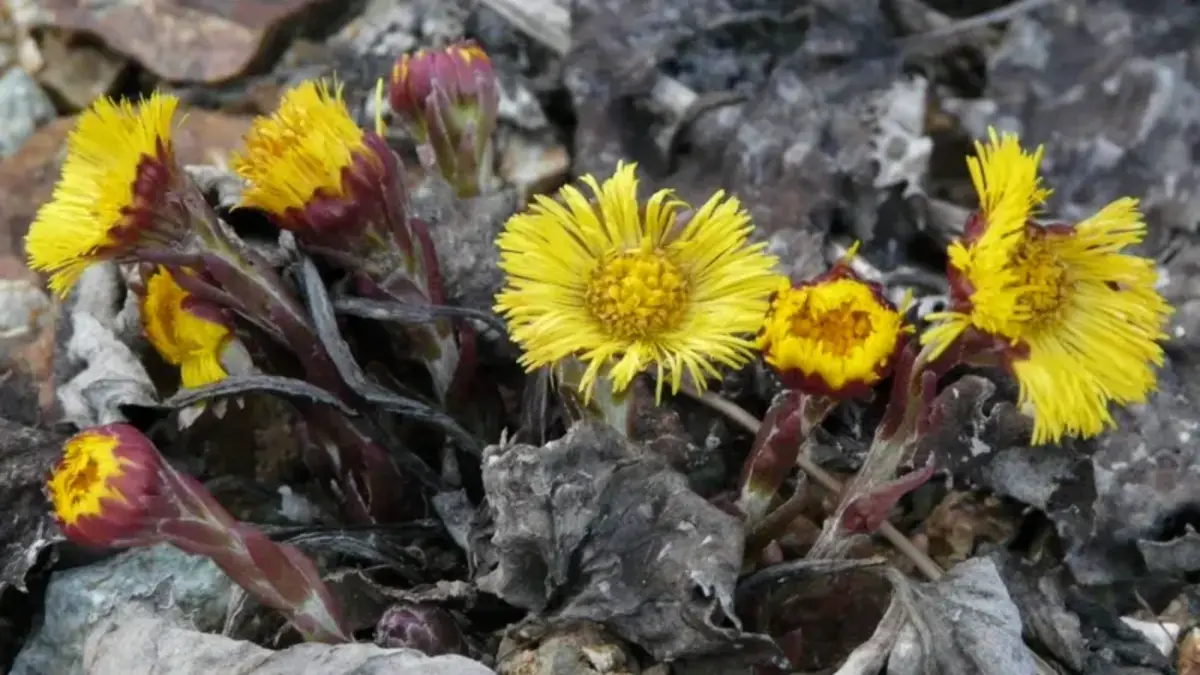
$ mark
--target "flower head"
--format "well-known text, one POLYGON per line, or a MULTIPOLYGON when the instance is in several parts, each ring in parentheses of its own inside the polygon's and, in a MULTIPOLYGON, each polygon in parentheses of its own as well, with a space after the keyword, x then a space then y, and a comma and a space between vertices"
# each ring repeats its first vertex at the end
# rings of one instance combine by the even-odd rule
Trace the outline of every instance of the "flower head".
POLYGON ((497 124, 499 91, 490 59, 484 50, 473 41, 460 41, 442 49, 421 51, 400 56, 393 68, 389 98, 392 109, 409 121, 418 142, 431 146, 438 166, 445 178, 458 189, 460 196, 472 196, 479 193, 481 172, 488 169, 490 140, 497 124))
POLYGON ((343 99, 341 86, 319 81, 305 81, 285 94, 277 111, 270 116, 257 119, 245 137, 245 151, 233 158, 232 167, 247 183, 241 206, 260 209, 274 216, 281 226, 318 238, 358 233, 371 222, 375 210, 390 206, 389 200, 398 200, 396 193, 397 161, 378 134, 362 130, 353 119, 343 99))
POLYGON ((497 242, 501 252, 500 266, 508 276, 506 287, 497 296, 496 309, 506 317, 512 337, 525 351, 520 361, 530 370, 575 356, 588 365, 579 387, 587 399, 599 375, 607 374, 617 392, 624 390, 638 373, 653 365, 659 371, 659 395, 665 379, 678 392, 685 372, 697 387, 703 387, 708 376, 719 376, 716 364, 737 367, 750 359, 753 345, 745 336, 757 330, 778 277, 772 272, 775 259, 747 241, 751 228, 749 217, 737 200, 718 193, 684 221, 677 217, 684 205, 667 190, 656 192, 644 205, 638 202, 634 164, 623 164, 602 185, 589 175, 582 179, 594 194, 595 204, 571 185, 559 190, 562 203, 540 196, 528 211, 511 217, 497 242))
POLYGON ((1162 363, 1163 327, 1172 310, 1155 288, 1157 275, 1153 261, 1122 251, 1144 239, 1146 227, 1135 199, 1120 198, 1078 224, 1041 226, 1029 220, 1031 212, 1049 193, 1039 186, 1036 171, 1041 152, 1023 153, 1012 135, 998 139, 993 131, 989 145, 979 147, 979 157, 970 167, 981 204, 979 212, 961 240, 949 248, 952 309, 929 317, 934 324, 921 338, 939 354, 966 332, 996 340, 1020 387, 1019 404, 1035 414, 1034 443, 1053 441, 1065 435, 1094 436, 1113 423, 1108 404, 1140 403, 1157 386, 1154 366, 1162 363))
POLYGON ((67 142, 67 156, 52 199, 43 206, 31 226, 25 242, 31 268, 50 273, 50 289, 65 297, 86 267, 99 260, 124 257, 140 244, 172 236, 172 219, 160 217, 165 196, 178 171, 173 155, 171 134, 178 98, 156 93, 140 104, 101 98, 81 115, 67 142))
POLYGON ((67 537, 79 543, 97 546, 111 546, 137 537, 147 522, 147 504, 159 493, 161 458, 154 446, 135 428, 126 424, 112 424, 82 431, 66 441, 62 458, 49 479, 48 489, 57 519, 67 537))
POLYGON ((787 387, 816 394, 840 397, 861 396, 888 375, 911 327, 905 324, 904 313, 886 299, 880 286, 860 279, 849 265, 858 245, 824 274, 810 281, 794 285, 785 278, 780 281, 757 337, 757 344, 767 363, 780 373, 787 387))
POLYGON ((182 387, 194 388, 224 379, 228 375, 220 357, 233 336, 221 308, 196 298, 180 287, 169 270, 160 266, 148 279, 141 307, 145 335, 162 357, 169 363, 180 368, 182 387))

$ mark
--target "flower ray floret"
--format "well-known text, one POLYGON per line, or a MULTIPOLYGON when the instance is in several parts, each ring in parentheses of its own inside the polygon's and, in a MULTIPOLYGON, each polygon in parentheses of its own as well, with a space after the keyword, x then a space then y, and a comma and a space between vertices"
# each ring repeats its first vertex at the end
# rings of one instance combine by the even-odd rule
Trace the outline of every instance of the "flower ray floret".
POLYGON ((133 427, 118 424, 80 432, 65 443, 63 457, 53 471, 47 485, 56 518, 65 534, 73 540, 100 546, 135 537, 146 528, 146 505, 160 491, 159 470, 161 459, 155 448, 133 427))
POLYGON ((398 225, 403 216, 398 159, 377 133, 361 129, 350 114, 342 95, 342 86, 321 80, 308 80, 288 91, 272 116, 257 118, 245 138, 245 150, 233 158, 233 169, 246 183, 240 206, 259 209, 275 217, 280 226, 324 243, 331 241, 347 244, 369 229, 385 231, 385 236, 398 235, 406 240, 407 229, 398 225))

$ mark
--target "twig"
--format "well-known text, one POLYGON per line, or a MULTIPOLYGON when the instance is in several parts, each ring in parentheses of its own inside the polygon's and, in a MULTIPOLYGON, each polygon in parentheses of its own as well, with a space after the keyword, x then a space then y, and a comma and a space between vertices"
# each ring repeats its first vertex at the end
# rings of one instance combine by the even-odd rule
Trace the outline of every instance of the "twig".
MULTIPOLYGON (((879 531, 897 550, 908 558, 931 581, 939 580, 944 573, 940 566, 912 543, 907 537, 887 521, 879 526, 879 531)), ((698 395, 685 389, 684 393, 734 421, 752 434, 757 434, 761 422, 747 411, 736 404, 712 392, 707 392, 698 395)), ((840 481, 815 463, 802 452, 797 461, 799 468, 832 494, 840 497, 844 488, 840 481)))
POLYGON ((973 16, 957 20, 926 32, 904 38, 901 43, 908 45, 920 42, 942 40, 953 35, 988 27, 994 24, 1011 20, 1021 14, 1029 12, 1046 5, 1051 4, 1057 0, 1018 0, 1017 2, 973 16))

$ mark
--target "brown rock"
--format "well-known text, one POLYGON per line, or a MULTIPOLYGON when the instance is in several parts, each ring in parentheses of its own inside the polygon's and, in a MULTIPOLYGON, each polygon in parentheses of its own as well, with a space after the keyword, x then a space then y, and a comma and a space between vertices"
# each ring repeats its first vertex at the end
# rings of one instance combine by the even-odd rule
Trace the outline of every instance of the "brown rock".
MULTIPOLYGON (((4 208, 0 213, 0 256, 9 255, 23 256, 23 239, 40 205, 50 198, 59 175, 63 144, 74 123, 74 118, 61 118, 39 129, 15 155, 0 163, 0 191, 7 195, 4 208)), ((240 146, 242 136, 249 127, 252 118, 248 116, 234 116, 202 110, 189 110, 176 129, 174 139, 177 155, 184 164, 209 163, 218 162, 230 151, 240 146)))
POLYGON ((308 9, 329 3, 319 0, 125 0, 97 4, 81 0, 45 0, 39 18, 58 28, 94 33, 113 49, 134 59, 154 74, 169 81, 215 83, 229 80, 243 73, 256 59, 281 23, 299 16, 308 9))
POLYGON ((84 108, 97 98, 108 93, 128 63, 126 59, 96 45, 80 42, 67 32, 50 30, 42 37, 41 52, 44 64, 35 74, 41 84, 56 93, 75 110, 84 108))
POLYGON ((61 148, 74 122, 69 118, 60 118, 42 127, 29 138, 17 153, 0 163, 0 189, 5 195, 5 208, 0 210, 0 256, 12 255, 23 256, 22 240, 39 206, 51 196, 53 187, 58 175, 61 148))
POLYGON ((240 148, 244 134, 248 131, 254 118, 248 115, 230 115, 214 112, 194 109, 186 112, 186 116, 179 125, 174 136, 175 150, 180 161, 184 164, 218 164, 225 160, 230 152, 240 148))
POLYGON ((570 154, 565 146, 548 138, 538 138, 529 134, 512 131, 503 135, 500 152, 499 173, 502 178, 516 189, 520 201, 525 202, 533 195, 553 191, 567 179, 571 164, 570 154))

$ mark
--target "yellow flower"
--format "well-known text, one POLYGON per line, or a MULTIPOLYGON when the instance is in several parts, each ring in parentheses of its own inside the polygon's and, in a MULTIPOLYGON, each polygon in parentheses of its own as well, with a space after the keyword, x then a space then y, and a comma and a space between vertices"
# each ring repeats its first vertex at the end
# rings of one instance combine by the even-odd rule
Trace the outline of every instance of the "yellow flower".
POLYGON ((304 209, 316 196, 335 199, 345 195, 344 172, 355 163, 355 155, 364 149, 364 133, 351 116, 342 97, 342 87, 336 84, 332 90, 325 81, 306 81, 286 93, 277 111, 272 116, 256 119, 245 139, 245 152, 234 157, 232 163, 234 169, 248 184, 242 196, 242 205, 260 209, 273 214, 283 215, 294 209, 304 209))
POLYGON ((560 189, 561 203, 540 195, 529 211, 512 216, 496 243, 501 251, 500 267, 507 275, 507 286, 497 295, 496 310, 506 317, 513 340, 524 349, 521 362, 529 371, 573 356, 588 364, 578 388, 588 399, 598 376, 607 374, 616 392, 624 390, 638 373, 653 365, 659 371, 659 396, 665 379, 677 393, 685 373, 701 388, 708 376, 718 377, 717 364, 737 368, 752 357, 752 343, 745 336, 757 330, 778 277, 772 271, 776 259, 762 252, 763 244, 747 245, 751 220, 738 201, 719 192, 682 223, 677 217, 684 206, 669 190, 658 191, 643 206, 638 200, 634 164, 620 164, 613 176, 601 185, 590 175, 582 179, 595 195, 595 204, 571 185, 560 189))
POLYGON ((953 309, 929 317, 935 324, 921 337, 938 355, 968 331, 998 340, 1004 347, 1005 361, 1020 385, 1019 404, 1035 414, 1034 444, 1058 440, 1064 435, 1095 436, 1113 423, 1108 404, 1141 403, 1156 386, 1155 366, 1162 364, 1163 327, 1172 310, 1155 288, 1157 274, 1152 260, 1121 252, 1144 239, 1146 226, 1135 199, 1120 198, 1077 225, 1038 226, 1028 218, 1049 192, 1039 186, 1036 170, 1042 152, 1023 153, 1013 135, 998 139, 992 131, 990 146, 980 146, 979 159, 971 162, 971 172, 981 203, 979 218, 949 250, 953 309))
POLYGON ((176 282, 170 271, 160 266, 148 280, 141 307, 145 336, 167 362, 180 368, 182 386, 190 389, 225 379, 227 373, 221 362, 221 354, 233 336, 224 321, 219 309, 195 299, 176 282))
POLYGON ((889 374, 896 356, 904 345, 903 337, 912 330, 904 322, 904 310, 899 310, 885 298, 880 285, 862 281, 848 265, 857 250, 857 245, 825 274, 795 286, 786 279, 781 279, 757 338, 757 347, 763 352, 765 361, 780 374, 786 386, 816 394, 841 397, 866 395, 872 387, 889 374))
POLYGON ((50 287, 57 295, 66 296, 86 267, 99 260, 121 257, 142 238, 153 236, 153 208, 162 198, 174 169, 171 142, 171 127, 179 99, 157 93, 139 104, 102 98, 81 115, 68 140, 66 160, 51 200, 41 207, 25 241, 30 268, 50 273, 50 287))
POLYGON ((79 543, 101 546, 111 545, 135 536, 144 528, 148 502, 158 493, 161 459, 153 445, 135 428, 126 424, 112 424, 81 431, 65 443, 63 457, 52 473, 47 486, 56 517, 66 536, 79 543))

